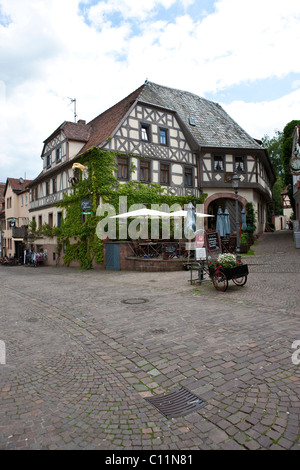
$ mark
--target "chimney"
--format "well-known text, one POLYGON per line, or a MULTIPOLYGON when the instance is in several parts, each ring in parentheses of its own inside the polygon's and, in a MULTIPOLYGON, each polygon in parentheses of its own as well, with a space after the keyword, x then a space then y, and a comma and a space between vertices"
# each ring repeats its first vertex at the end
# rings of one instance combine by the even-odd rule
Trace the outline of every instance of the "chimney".
POLYGON ((86 124, 86 121, 84 120, 78 120, 79 121, 76 123, 84 125, 86 124))

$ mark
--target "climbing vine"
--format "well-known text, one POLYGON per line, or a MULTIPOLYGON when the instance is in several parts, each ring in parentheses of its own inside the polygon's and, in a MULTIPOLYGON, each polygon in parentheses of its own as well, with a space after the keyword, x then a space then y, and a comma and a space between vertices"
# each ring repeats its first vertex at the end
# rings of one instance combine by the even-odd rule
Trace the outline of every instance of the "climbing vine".
MULTIPOLYGON (((79 170, 77 182, 73 189, 72 194, 65 194, 63 199, 55 205, 65 209, 65 215, 61 227, 55 227, 52 231, 52 236, 56 236, 60 246, 64 246, 65 252, 63 258, 67 266, 74 260, 79 262, 81 267, 87 269, 92 268, 93 262, 103 263, 103 241, 99 239, 96 233, 97 224, 106 215, 98 216, 97 211, 100 201, 107 203, 114 207, 117 215, 119 207, 119 196, 126 196, 128 208, 134 204, 147 204, 150 208, 151 204, 166 204, 170 206, 174 204, 184 205, 190 202, 191 196, 175 196, 167 194, 166 189, 156 183, 146 184, 136 181, 129 181, 125 184, 119 182, 115 175, 116 169, 116 156, 121 155, 115 152, 103 151, 97 148, 92 148, 77 161, 87 168, 87 178, 83 178, 83 174, 79 170), (82 216, 81 202, 88 199, 91 204, 91 213, 82 216)), ((201 204, 205 201, 206 193, 199 198, 195 198, 195 204, 201 204)), ((51 230, 48 226, 46 231, 49 237, 51 230)))

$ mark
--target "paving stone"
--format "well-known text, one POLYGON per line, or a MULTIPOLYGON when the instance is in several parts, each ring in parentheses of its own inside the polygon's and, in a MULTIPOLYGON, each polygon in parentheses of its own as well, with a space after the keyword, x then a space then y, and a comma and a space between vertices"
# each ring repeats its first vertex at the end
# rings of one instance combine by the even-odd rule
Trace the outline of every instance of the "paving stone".
POLYGON ((43 267, 33 270, 23 267, 0 267, 1 302, 0 309, 0 340, 5 340, 7 364, 0 366, 0 449, 60 450, 65 449, 154 449, 250 449, 299 449, 298 437, 300 433, 300 367, 292 363, 292 341, 299 340, 300 322, 298 289, 300 278, 299 250, 294 247, 291 233, 263 234, 255 249, 255 256, 246 258, 250 273, 246 284, 242 289, 230 281, 226 293, 216 291, 210 282, 196 287, 190 285, 186 272, 159 273, 115 272, 43 267), (146 400, 149 396, 162 394, 183 386, 208 404, 188 415, 169 420, 146 400), (142 296, 149 301, 142 305, 125 305, 122 300, 142 296))

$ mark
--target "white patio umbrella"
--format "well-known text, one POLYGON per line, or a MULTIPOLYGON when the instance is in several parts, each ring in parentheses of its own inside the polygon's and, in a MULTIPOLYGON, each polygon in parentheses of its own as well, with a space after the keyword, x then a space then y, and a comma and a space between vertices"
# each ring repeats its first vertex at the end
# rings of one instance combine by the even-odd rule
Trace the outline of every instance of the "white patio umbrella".
MULTIPOLYGON (((170 217, 174 216, 175 217, 186 217, 188 212, 188 211, 183 210, 179 210, 179 211, 172 212, 170 213, 166 213, 165 215, 170 217)), ((207 214, 203 213, 199 213, 197 212, 195 213, 196 217, 214 217, 214 215, 207 214)))
MULTIPOLYGON (((187 217, 188 215, 188 211, 186 210, 180 210, 178 211, 173 212, 166 214, 166 215, 170 217, 187 217)), ((196 217, 203 218, 210 217, 214 217, 214 215, 204 213, 194 212, 194 214, 196 217)), ((184 230, 187 237, 188 238, 190 238, 190 236, 187 236, 187 229, 188 219, 186 218, 184 230)), ((194 235, 200 232, 202 233, 203 229, 199 229, 201 230, 196 230, 194 231, 194 235)), ((191 235, 191 233, 188 234, 191 235)))
POLYGON ((167 216, 170 214, 164 212, 145 208, 143 208, 137 210, 119 214, 114 216, 109 217, 112 218, 120 218, 139 217, 143 217, 144 219, 150 217, 162 217, 167 216))
POLYGON ((144 208, 137 210, 119 214, 114 216, 109 217, 113 219, 120 218, 118 219, 127 218, 142 218, 142 224, 144 225, 149 217, 152 218, 164 217, 169 214, 166 214, 165 212, 144 208))

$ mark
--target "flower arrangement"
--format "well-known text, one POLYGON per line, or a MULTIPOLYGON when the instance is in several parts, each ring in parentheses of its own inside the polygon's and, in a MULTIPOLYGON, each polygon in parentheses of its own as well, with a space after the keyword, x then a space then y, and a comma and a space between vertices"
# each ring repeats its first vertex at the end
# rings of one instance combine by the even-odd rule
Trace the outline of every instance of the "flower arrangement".
POLYGON ((218 262, 221 266, 230 268, 238 265, 235 255, 234 255, 230 253, 225 253, 218 256, 218 262))
POLYGON ((209 267, 216 267, 221 266, 225 268, 232 268, 240 265, 241 263, 241 261, 237 261, 235 255, 234 255, 230 253, 222 253, 224 254, 220 254, 217 260, 217 261, 209 263, 209 267))

